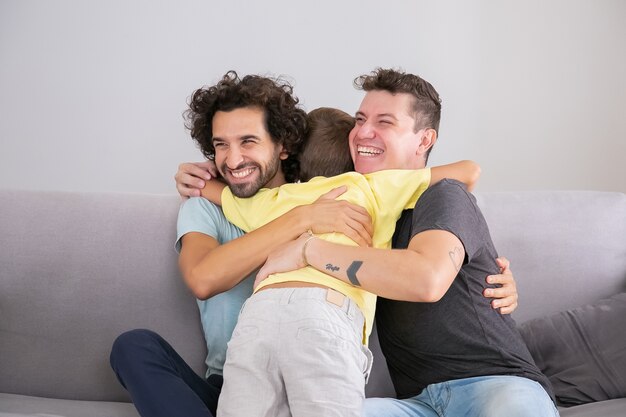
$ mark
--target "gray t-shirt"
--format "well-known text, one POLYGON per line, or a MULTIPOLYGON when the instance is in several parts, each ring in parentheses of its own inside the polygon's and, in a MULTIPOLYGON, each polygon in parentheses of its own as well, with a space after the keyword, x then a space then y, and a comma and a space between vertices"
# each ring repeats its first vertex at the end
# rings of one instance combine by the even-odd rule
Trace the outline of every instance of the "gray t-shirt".
POLYGON ((495 260, 497 255, 486 223, 476 203, 474 196, 467 192, 463 184, 450 180, 444 180, 429 188, 421 197, 412 211, 406 211, 397 223, 393 244, 393 248, 406 248, 414 235, 427 230, 445 230, 457 236, 465 247, 466 257, 459 273, 442 299, 435 303, 400 302, 378 297, 376 320, 381 347, 387 361, 391 377, 399 398, 408 398, 419 394, 427 385, 457 379, 491 375, 511 375, 525 377, 538 381, 553 398, 549 382, 536 366, 510 315, 502 315, 490 306, 490 300, 481 295, 488 286, 485 280, 488 275, 500 273, 495 260))
MULTIPOLYGON (((217 374, 222 375, 226 354, 227 344, 231 337, 241 308, 246 299, 250 297, 252 293, 255 273, 252 273, 236 286, 229 290, 205 300, 197 300, 203 329, 208 351, 206 360, 207 370, 207 377, 211 374, 217 374)), ((190 232, 198 232, 214 237, 221 245, 244 234, 244 232, 226 220, 220 208, 204 198, 189 198, 180 208, 178 217, 177 228, 176 250, 180 253, 182 236, 190 232)))

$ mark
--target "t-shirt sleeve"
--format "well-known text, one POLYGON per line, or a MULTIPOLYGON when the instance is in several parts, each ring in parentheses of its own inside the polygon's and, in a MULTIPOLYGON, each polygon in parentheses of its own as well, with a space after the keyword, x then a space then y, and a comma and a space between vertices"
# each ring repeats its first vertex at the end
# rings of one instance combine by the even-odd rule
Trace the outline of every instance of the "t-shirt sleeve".
POLYGON ((422 194, 413 211, 411 239, 419 233, 429 230, 445 230, 457 236, 463 245, 466 253, 465 263, 469 262, 483 246, 480 217, 479 210, 474 197, 466 189, 465 185, 455 180, 444 179, 431 187, 422 194))
POLYGON ((378 200, 378 206, 387 210, 391 209, 399 215, 402 210, 414 208, 417 200, 428 187, 430 182, 431 176, 430 168, 426 168, 415 170, 385 170, 372 173, 365 175, 378 200))
POLYGON ((220 244, 224 243, 220 230, 227 230, 234 227, 232 224, 228 223, 219 206, 215 205, 204 198, 198 197, 194 197, 185 201, 180 207, 177 222, 177 236, 175 246, 176 251, 180 253, 182 236, 190 232, 199 232, 210 236, 216 239, 220 244))
POLYGON ((266 189, 259 190, 256 194, 246 198, 235 197, 229 188, 225 187, 221 194, 222 204, 222 209, 225 216, 229 221, 245 231, 248 232, 257 228, 264 224, 271 215, 271 210, 273 206, 272 198, 275 194, 274 190, 266 189))

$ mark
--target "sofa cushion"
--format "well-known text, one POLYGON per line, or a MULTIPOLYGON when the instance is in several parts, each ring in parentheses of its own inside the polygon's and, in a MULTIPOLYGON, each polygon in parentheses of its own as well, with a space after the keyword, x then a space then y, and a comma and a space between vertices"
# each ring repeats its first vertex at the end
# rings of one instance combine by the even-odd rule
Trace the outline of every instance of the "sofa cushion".
POLYGON ((592 402, 626 397, 626 293, 621 293, 588 305, 529 321, 520 326, 521 333, 530 351, 538 366, 551 381, 559 405, 568 406, 592 402))
POLYGON ((137 417, 139 416, 132 403, 96 401, 85 401, 54 399, 11 394, 0 393, 0 417, 114 417, 137 417))
POLYGON ((612 400, 592 403, 568 408, 563 408, 559 409, 560 417, 624 417, 626 414, 626 398, 612 400))

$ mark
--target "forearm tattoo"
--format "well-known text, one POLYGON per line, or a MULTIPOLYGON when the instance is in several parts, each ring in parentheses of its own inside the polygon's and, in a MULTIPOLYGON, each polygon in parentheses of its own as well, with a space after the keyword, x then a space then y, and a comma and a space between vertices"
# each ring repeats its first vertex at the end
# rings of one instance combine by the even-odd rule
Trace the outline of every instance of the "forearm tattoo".
POLYGON ((327 265, 326 263, 325 269, 330 271, 333 272, 339 271, 341 269, 337 266, 333 265, 329 263, 327 265))
POLYGON ((463 250, 462 248, 457 246, 451 251, 449 251, 449 256, 456 271, 458 272, 460 269, 463 263, 464 258, 463 254, 463 250))
POLYGON ((361 287, 361 285, 357 278, 356 272, 359 270, 363 263, 362 261, 353 261, 351 265, 348 268, 346 272, 348 278, 352 284, 352 285, 361 287))

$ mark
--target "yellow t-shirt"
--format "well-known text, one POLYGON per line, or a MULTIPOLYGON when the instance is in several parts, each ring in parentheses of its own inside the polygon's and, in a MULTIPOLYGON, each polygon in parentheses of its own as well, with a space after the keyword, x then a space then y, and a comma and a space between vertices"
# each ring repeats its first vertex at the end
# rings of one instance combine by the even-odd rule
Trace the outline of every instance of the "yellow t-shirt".
MULTIPOLYGON (((227 219, 244 231, 248 232, 264 225, 297 206, 311 203, 327 192, 342 185, 347 185, 347 191, 338 198, 359 205, 366 209, 372 218, 374 230, 372 241, 375 248, 390 248, 395 225, 403 210, 413 208, 419 197, 426 189, 430 182, 430 168, 416 170, 386 170, 365 174, 351 172, 332 177, 316 177, 305 183, 286 184, 272 189, 262 189, 251 198, 239 198, 234 196, 228 187, 224 188, 222 195, 222 209, 227 219)), ((376 296, 360 288, 344 282, 309 266, 304 268, 289 272, 273 274, 263 281, 256 290, 271 284, 292 281, 315 283, 334 289, 349 297, 358 304, 365 318, 365 341, 371 332, 376 304, 376 296)), ((355 246, 355 242, 341 233, 326 233, 318 237, 331 242, 355 246)))

